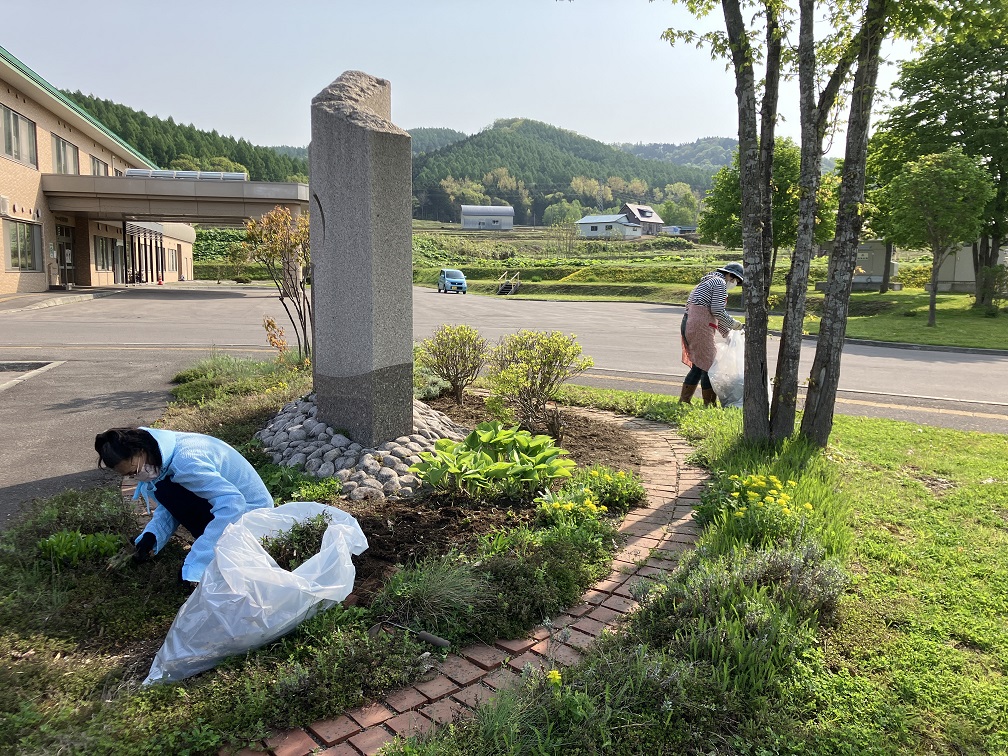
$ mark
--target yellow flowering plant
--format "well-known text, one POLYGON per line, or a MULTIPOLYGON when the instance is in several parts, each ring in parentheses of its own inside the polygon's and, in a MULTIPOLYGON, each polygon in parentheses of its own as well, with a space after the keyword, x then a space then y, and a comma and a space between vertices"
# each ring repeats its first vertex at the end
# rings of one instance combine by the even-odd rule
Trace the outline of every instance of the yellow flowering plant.
POLYGON ((697 511, 697 519, 704 525, 711 524, 718 528, 720 535, 736 543, 744 543, 759 547, 767 547, 796 541, 805 530, 806 520, 814 511, 813 503, 795 498, 797 482, 793 480, 783 481, 773 475, 751 474, 744 476, 734 475, 724 476, 709 489, 697 511))
POLYGON ((646 493, 639 477, 633 473, 622 470, 617 470, 601 465, 594 465, 587 468, 578 468, 567 482, 565 488, 575 489, 581 487, 589 487, 600 504, 605 506, 611 514, 623 514, 633 507, 642 504, 646 498, 646 493))
POLYGON ((608 510, 605 505, 600 504, 596 493, 588 486, 580 485, 578 486, 566 486, 558 492, 546 490, 543 495, 536 499, 537 509, 537 518, 541 524, 552 527, 578 527, 589 521, 598 521, 607 514, 608 510))

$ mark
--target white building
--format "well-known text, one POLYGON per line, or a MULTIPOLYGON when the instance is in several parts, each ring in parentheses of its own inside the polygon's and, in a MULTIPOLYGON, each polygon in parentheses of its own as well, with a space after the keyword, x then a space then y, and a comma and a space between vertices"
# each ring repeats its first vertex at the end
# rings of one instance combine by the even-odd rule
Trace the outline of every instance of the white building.
POLYGON ((641 238, 642 226, 629 220, 625 214, 619 215, 602 215, 586 216, 577 221, 579 235, 583 238, 595 238, 621 240, 641 238))
POLYGON ((491 206, 461 205, 461 228, 476 230, 513 230, 514 208, 510 206, 491 206))

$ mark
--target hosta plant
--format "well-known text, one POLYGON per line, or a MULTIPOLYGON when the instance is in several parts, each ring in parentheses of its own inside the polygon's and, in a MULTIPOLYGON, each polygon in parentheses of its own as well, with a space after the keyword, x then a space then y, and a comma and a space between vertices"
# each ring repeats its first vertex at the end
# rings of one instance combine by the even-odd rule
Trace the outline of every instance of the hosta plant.
POLYGON ((444 438, 436 442, 434 452, 422 452, 420 462, 411 467, 411 471, 437 491, 468 498, 485 500, 501 497, 513 499, 529 499, 538 492, 547 488, 553 479, 569 477, 575 464, 566 451, 556 446, 548 435, 532 435, 515 427, 507 428, 496 422, 480 424, 459 443, 444 438))

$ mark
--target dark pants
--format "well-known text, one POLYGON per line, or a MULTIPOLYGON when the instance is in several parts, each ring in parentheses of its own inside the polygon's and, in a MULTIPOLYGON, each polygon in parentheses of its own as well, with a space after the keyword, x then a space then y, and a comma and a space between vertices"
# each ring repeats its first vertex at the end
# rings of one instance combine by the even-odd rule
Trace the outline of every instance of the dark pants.
POLYGON ((176 483, 169 476, 155 485, 154 495, 159 505, 164 506, 179 523, 188 530, 194 539, 199 538, 213 519, 210 502, 176 483))
MULTIPOLYGON (((694 364, 684 379, 684 385, 694 387, 699 384, 702 384, 702 388, 708 390, 712 390, 712 386, 707 371, 702 370, 694 364)), ((687 317, 685 313, 681 323, 681 335, 684 342, 686 342, 686 331, 687 317)))

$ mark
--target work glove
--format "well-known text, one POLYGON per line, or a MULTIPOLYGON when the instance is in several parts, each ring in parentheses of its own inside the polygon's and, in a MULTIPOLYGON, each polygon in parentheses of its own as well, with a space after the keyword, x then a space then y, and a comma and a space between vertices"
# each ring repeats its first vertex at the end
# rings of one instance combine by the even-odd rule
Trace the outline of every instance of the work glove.
POLYGON ((732 326, 732 330, 738 331, 744 329, 744 323, 735 320, 732 326))
POLYGON ((156 538, 153 533, 147 532, 142 536, 140 540, 136 545, 136 549, 133 558, 134 563, 140 564, 149 560, 156 545, 156 538))

